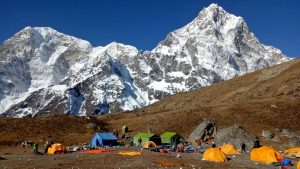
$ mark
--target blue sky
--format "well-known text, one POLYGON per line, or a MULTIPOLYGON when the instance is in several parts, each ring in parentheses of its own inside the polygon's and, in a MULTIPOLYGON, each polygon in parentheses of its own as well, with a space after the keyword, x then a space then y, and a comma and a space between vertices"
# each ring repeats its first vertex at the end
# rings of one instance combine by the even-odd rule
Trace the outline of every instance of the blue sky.
POLYGON ((300 56, 300 0, 294 0, 213 0, 136 0, 62 0, 0 0, 0 42, 4 41, 20 30, 27 26, 46 26, 51 27, 61 32, 90 41, 95 46, 103 46, 113 41, 135 46, 139 49, 144 50, 152 50, 170 32, 183 26, 192 21, 202 9, 212 3, 217 3, 229 12, 244 18, 251 31, 257 36, 262 43, 274 46, 280 49, 287 55, 291 57, 300 56))

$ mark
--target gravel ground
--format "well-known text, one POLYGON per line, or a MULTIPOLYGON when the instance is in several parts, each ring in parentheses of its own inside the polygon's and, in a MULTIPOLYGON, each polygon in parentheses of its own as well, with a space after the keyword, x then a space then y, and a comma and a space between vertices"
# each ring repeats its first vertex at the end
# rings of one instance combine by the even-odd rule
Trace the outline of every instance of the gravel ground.
MULTIPOLYGON (((134 147, 120 148, 115 148, 115 151, 102 153, 103 154, 87 154, 83 155, 76 152, 64 154, 52 155, 32 155, 32 149, 28 148, 1 146, 0 149, 0 156, 6 159, 0 160, 0 168, 7 168, 5 169, 16 168, 20 169, 23 168, 52 168, 50 169, 59 168, 71 168, 75 169, 79 168, 83 169, 96 168, 164 168, 186 168, 209 169, 266 169, 275 168, 270 165, 257 163, 249 160, 249 154, 244 154, 233 156, 227 156, 232 159, 224 163, 218 163, 203 161, 201 154, 195 153, 183 154, 182 158, 178 159, 175 153, 164 154, 160 153, 152 152, 148 150, 140 150, 134 147), (142 156, 125 156, 117 154, 120 151, 142 151, 142 156)), ((294 164, 296 164, 296 159, 293 159, 294 164)), ((295 166, 290 168, 293 169, 297 167, 295 166)))

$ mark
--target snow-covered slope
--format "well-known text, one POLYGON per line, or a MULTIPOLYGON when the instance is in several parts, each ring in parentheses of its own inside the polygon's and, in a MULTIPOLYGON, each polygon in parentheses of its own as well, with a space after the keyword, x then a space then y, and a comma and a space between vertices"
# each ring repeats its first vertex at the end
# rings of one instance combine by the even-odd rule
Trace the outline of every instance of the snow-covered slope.
POLYGON ((134 47, 114 42, 103 47, 93 47, 89 42, 60 33, 50 28, 44 27, 27 27, 3 43, 0 47, 0 115, 22 117, 27 115, 52 114, 62 113, 75 115, 100 114, 130 110, 148 105, 162 99, 164 96, 184 91, 188 91, 202 87, 256 70, 289 60, 281 51, 275 48, 261 44, 257 38, 250 31, 243 19, 228 13, 216 4, 203 9, 193 21, 182 28, 168 34, 165 40, 161 41, 156 48, 151 51, 140 52, 134 47))
POLYGON ((250 31, 242 17, 238 17, 228 13, 214 3, 200 12, 198 16, 190 23, 182 28, 170 33, 165 40, 161 42, 153 51, 154 52, 166 56, 176 56, 175 59, 181 62, 185 59, 187 63, 191 63, 189 69, 197 71, 199 66, 205 69, 213 71, 220 75, 222 79, 226 79, 246 73, 257 69, 275 64, 287 60, 282 57, 282 53, 277 49, 268 46, 262 45, 254 35, 250 31))

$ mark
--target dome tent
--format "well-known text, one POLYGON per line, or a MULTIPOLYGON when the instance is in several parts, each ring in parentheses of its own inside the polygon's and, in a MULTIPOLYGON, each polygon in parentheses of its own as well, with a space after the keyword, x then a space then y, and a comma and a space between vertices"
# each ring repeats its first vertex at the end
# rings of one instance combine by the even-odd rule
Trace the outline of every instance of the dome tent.
POLYGON ((148 141, 143 144, 143 148, 148 149, 151 147, 155 147, 154 148, 158 146, 152 141, 148 141))
POLYGON ((150 133, 139 133, 135 135, 133 141, 134 144, 136 145, 140 144, 138 143, 138 139, 141 138, 142 142, 141 145, 145 145, 143 144, 148 141, 153 141, 156 145, 160 145, 161 144, 161 140, 160 136, 150 133))
POLYGON ((183 139, 181 138, 183 137, 178 134, 174 132, 166 132, 160 135, 162 143, 162 144, 166 144, 175 145, 179 143, 180 143, 180 139, 183 139))
POLYGON ((91 139, 90 143, 90 147, 94 147, 107 146, 112 146, 116 145, 117 138, 111 133, 96 133, 91 139))
POLYGON ((211 149, 207 149, 204 153, 203 155, 203 159, 207 161, 218 162, 223 162, 227 161, 227 159, 225 155, 220 149, 216 148, 209 148, 211 149))
POLYGON ((67 151, 65 147, 61 144, 57 143, 53 144, 48 148, 47 154, 60 154, 68 152, 67 151))
POLYGON ((286 150, 285 149, 285 154, 288 155, 293 155, 297 157, 297 154, 300 154, 300 147, 293 147, 295 148, 290 148, 286 150))
POLYGON ((283 159, 282 155, 277 151, 273 148, 268 146, 263 146, 261 147, 252 149, 250 156, 250 160, 256 161, 259 162, 268 163, 277 162, 281 162, 283 159))
POLYGON ((218 147, 223 153, 227 155, 240 154, 237 150, 235 146, 234 148, 234 145, 230 144, 228 144, 218 147))

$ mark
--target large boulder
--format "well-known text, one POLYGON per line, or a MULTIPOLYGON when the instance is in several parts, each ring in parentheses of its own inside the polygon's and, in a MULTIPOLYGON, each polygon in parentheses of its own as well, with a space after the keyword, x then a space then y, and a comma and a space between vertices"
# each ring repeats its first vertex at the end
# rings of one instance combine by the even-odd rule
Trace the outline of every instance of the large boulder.
POLYGON ((216 127, 214 123, 208 120, 205 120, 199 124, 193 131, 188 138, 188 141, 191 143, 195 144, 195 140, 200 139, 204 135, 206 130, 210 130, 212 127, 214 131, 216 131, 216 127))
POLYGON ((254 135, 247 133, 239 126, 238 125, 234 125, 229 127, 228 127, 218 130, 214 141, 217 146, 219 146, 225 144, 232 144, 238 148, 239 149, 241 148, 241 144, 244 143, 246 144, 246 150, 250 150, 253 147, 255 138, 256 138, 254 135))
POLYGON ((283 129, 281 133, 282 133, 282 135, 289 138, 288 143, 290 147, 295 147, 300 146, 300 137, 299 132, 293 132, 286 129, 283 129))
POLYGON ((300 137, 294 136, 295 137, 291 137, 289 140, 289 146, 292 147, 296 147, 300 146, 300 137))
POLYGON ((283 129, 281 133, 285 136, 289 138, 298 137, 300 137, 299 134, 298 134, 294 132, 292 132, 286 129, 283 129))
POLYGON ((270 139, 274 137, 273 133, 271 131, 267 130, 263 130, 262 132, 262 136, 268 139, 270 139))

